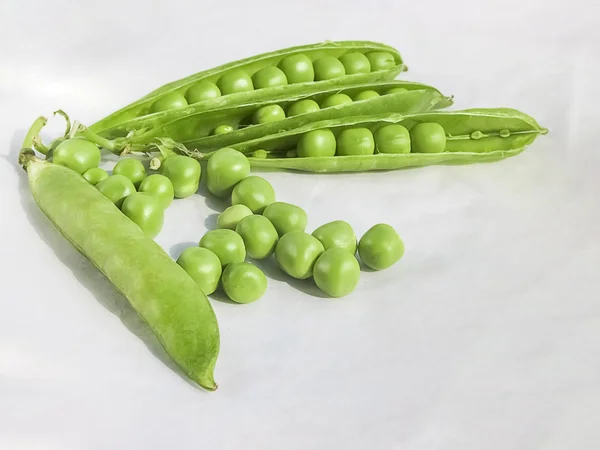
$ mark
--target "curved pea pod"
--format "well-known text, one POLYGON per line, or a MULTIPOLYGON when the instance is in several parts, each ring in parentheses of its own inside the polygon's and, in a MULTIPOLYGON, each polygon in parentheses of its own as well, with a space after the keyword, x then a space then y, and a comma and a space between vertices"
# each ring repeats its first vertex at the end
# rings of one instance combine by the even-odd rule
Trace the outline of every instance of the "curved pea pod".
POLYGON ((169 257, 159 245, 149 238, 109 200, 77 173, 65 167, 39 160, 29 153, 22 153, 20 161, 26 168, 33 197, 40 208, 65 238, 79 251, 90 260, 127 299, 138 314, 145 321, 167 353, 189 378, 210 391, 216 389, 213 373, 219 351, 220 342, 218 324, 212 308, 206 297, 186 272, 169 257))
POLYGON ((279 50, 228 63, 215 68, 200 72, 164 85, 136 101, 124 107, 92 125, 89 129, 96 133, 100 133, 132 119, 148 114, 151 106, 168 95, 175 93, 183 96, 194 83, 205 81, 217 84, 223 75, 231 74, 235 71, 241 71, 249 76, 266 67, 276 67, 285 58, 292 55, 305 55, 313 62, 324 57, 339 57, 349 52, 355 52, 366 54, 377 52, 384 52, 393 58, 393 64, 389 67, 364 73, 354 73, 319 81, 309 81, 227 94, 201 101, 208 109, 249 103, 278 96, 289 96, 298 94, 314 85, 324 88, 394 79, 397 74, 407 69, 398 51, 385 44, 367 41, 336 41, 293 47, 279 50))
POLYGON ((275 135, 271 135, 234 145, 233 148, 250 155, 259 148, 264 153, 262 158, 252 156, 248 158, 253 167, 295 170, 309 172, 354 172, 380 170, 389 170, 437 164, 464 164, 496 161, 519 154, 541 134, 547 134, 547 129, 543 128, 531 117, 516 110, 507 108, 489 109, 482 108, 457 111, 439 111, 404 115, 395 114, 355 117, 316 123, 275 135), (410 130, 419 123, 434 123, 442 126, 446 135, 446 143, 443 151, 435 153, 379 153, 363 155, 314 157, 297 157, 295 150, 300 138, 308 132, 321 129, 330 129, 337 138, 342 131, 355 128, 365 128, 373 132, 385 125, 400 124, 410 130))

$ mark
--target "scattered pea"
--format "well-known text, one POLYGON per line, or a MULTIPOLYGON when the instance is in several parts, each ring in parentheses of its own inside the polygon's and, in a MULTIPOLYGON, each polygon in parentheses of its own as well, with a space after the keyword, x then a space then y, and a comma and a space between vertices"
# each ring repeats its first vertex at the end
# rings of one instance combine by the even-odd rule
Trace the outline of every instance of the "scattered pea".
POLYGON ((135 187, 129 178, 122 175, 112 175, 107 178, 96 185, 96 188, 106 197, 114 203, 117 207, 121 207, 125 198, 136 191, 135 187))
POLYGON ((320 241, 326 250, 333 248, 338 248, 346 251, 353 255, 356 253, 357 247, 357 239, 354 231, 350 224, 341 220, 336 220, 323 225, 313 231, 312 235, 320 241))
POLYGON ((341 93, 339 94, 333 94, 325 98, 321 104, 321 108, 325 108, 343 105, 349 104, 353 103, 352 99, 346 94, 341 93))
POLYGON ((339 59, 332 56, 324 56, 314 61, 313 64, 315 76, 315 81, 319 81, 332 79, 342 77, 346 74, 345 67, 339 59))
POLYGON ((324 251, 323 245, 314 237, 306 233, 299 231, 293 231, 282 236, 278 241, 275 252, 275 258, 282 270, 292 277, 299 279, 305 279, 312 276, 314 265, 317 259, 324 251))
POLYGON ((232 148, 224 148, 215 152, 209 159, 206 167, 207 173, 207 180, 206 181, 208 190, 213 194, 220 197, 224 197, 230 195, 235 185, 248 176, 250 172, 250 163, 244 154, 232 148))
POLYGON ((271 105, 264 106, 259 109, 254 113, 253 118, 253 124, 260 124, 278 121, 286 118, 285 113, 283 109, 280 105, 275 104, 271 105))
POLYGON ((166 209, 172 202, 174 198, 174 188, 170 179, 163 175, 157 174, 153 174, 143 180, 139 187, 139 191, 148 193, 154 195, 158 200, 163 208, 166 209))
POLYGON ((407 128, 398 124, 389 124, 391 125, 386 125, 379 128, 375 131, 374 136, 377 149, 379 153, 395 154, 404 153, 410 153, 411 149, 411 145, 410 134, 407 128))
POLYGON ((337 146, 336 155, 340 156, 361 155, 372 155, 374 152, 375 144, 373 135, 368 128, 353 128, 341 131, 337 138, 337 146))
POLYGON ((218 81, 217 85, 223 95, 231 94, 250 91, 254 89, 253 83, 251 77, 244 71, 240 69, 237 69, 224 73, 218 81))
POLYGON ((252 77, 253 84, 255 89, 260 89, 287 85, 288 81, 285 73, 279 68, 272 66, 266 66, 255 73, 252 77))
POLYGON ((308 132, 301 136, 297 145, 297 156, 302 157, 311 157, 334 156, 336 152, 336 138, 332 131, 328 129, 320 129, 308 132))
POLYGON ((146 170, 142 162, 136 159, 132 158, 125 158, 119 160, 116 164, 113 169, 113 174, 121 175, 125 176, 130 179, 136 188, 136 190, 140 186, 142 181, 146 178, 147 175, 146 170))
POLYGON ((363 53, 357 52, 347 52, 338 59, 343 63, 345 69, 345 73, 349 75, 353 74, 362 73, 367 73, 371 72, 371 64, 369 60, 363 53))
POLYGON ((263 272, 257 267, 247 262, 242 262, 238 263, 232 263, 225 268, 221 279, 222 283, 223 289, 228 297, 235 302, 243 304, 254 302, 265 294, 267 286, 267 279, 263 272))
POLYGON ((265 217, 271 222, 279 235, 279 237, 293 231, 305 231, 308 221, 307 213, 300 207, 289 203, 281 202, 273 202, 264 209, 263 216, 265 217))
POLYGON ((410 137, 412 145, 412 151, 418 153, 440 153, 444 151, 446 144, 446 137, 444 128, 440 124, 431 122, 425 122, 415 125, 410 131, 410 137))
POLYGON ((144 233, 151 238, 156 237, 162 229, 164 221, 164 210, 158 199, 152 194, 141 192, 133 192, 124 199, 121 210, 128 217, 141 228, 144 233))
POLYGON ((215 229, 207 232, 201 239, 199 243, 199 246, 210 250, 217 255, 223 266, 232 263, 243 262, 246 256, 246 252, 243 240, 239 234, 232 230, 228 229, 215 229))
POLYGON ((313 270, 313 277, 316 284, 322 291, 333 297, 342 297, 352 292, 358 284, 360 276, 360 265, 354 255, 340 248, 331 248, 324 251, 315 262, 313 270))
POLYGON ((315 112, 321 110, 317 102, 313 100, 309 99, 305 99, 295 102, 288 110, 287 115, 288 117, 315 112))
POLYGON ((315 74, 312 61, 305 54, 294 54, 285 57, 279 62, 278 66, 285 74, 289 83, 300 83, 311 82, 315 80, 315 74))
POLYGON ((53 150, 52 161, 57 164, 64 166, 81 174, 92 168, 98 167, 101 159, 101 154, 97 145, 87 140, 80 138, 71 138, 63 141, 53 150))
POLYGON ((398 261, 404 255, 404 245, 400 237, 394 229, 394 228, 387 224, 377 224, 372 227, 361 237, 358 247, 359 256, 364 264, 374 270, 381 270, 389 267, 398 261))
POLYGON ((271 222, 267 217, 259 215, 248 215, 240 220, 236 227, 235 231, 242 237, 246 248, 247 255, 254 259, 263 259, 270 255, 274 252, 276 244, 278 240, 278 235, 277 231, 271 222))
POLYGON ((232 204, 242 204, 248 207, 254 214, 262 213, 267 206, 275 201, 275 191, 269 182, 263 178, 258 176, 248 176, 237 184, 232 191, 232 204))
POLYGON ((164 160, 160 167, 160 173, 168 178, 172 183, 174 190, 174 196, 177 198, 185 198, 190 196, 197 192, 201 174, 201 167, 198 161, 189 157, 181 155, 173 155, 164 160))
POLYGON ((94 167, 89 169, 83 173, 83 176, 87 181, 93 185, 95 185, 104 180, 108 178, 108 173, 104 170, 98 167, 94 167))
POLYGON ((237 204, 229 207, 224 210, 217 218, 217 227, 221 229, 228 229, 235 230, 239 222, 244 218, 253 214, 251 210, 246 206, 241 204, 237 204))
POLYGON ((217 85, 207 80, 203 80, 196 83, 189 88, 184 96, 189 104, 193 104, 198 102, 212 99, 217 98, 221 96, 221 92, 217 85))
POLYGON ((184 250, 176 261, 188 274, 196 283, 203 292, 207 295, 214 293, 217 288, 222 272, 222 267, 220 259, 215 253, 208 249, 201 247, 189 247, 184 250))

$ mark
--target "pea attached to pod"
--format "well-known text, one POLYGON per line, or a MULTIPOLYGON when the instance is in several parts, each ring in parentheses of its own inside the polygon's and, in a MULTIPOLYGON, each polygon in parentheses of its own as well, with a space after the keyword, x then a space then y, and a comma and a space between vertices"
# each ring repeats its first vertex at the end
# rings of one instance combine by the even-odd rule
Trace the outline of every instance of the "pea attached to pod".
POLYGON ((285 73, 281 69, 274 66, 266 66, 255 73, 252 77, 253 84, 255 89, 271 88, 272 87, 284 86, 288 84, 288 81, 285 73))
POLYGON ((363 53, 357 52, 347 52, 339 58, 340 62, 344 65, 346 74, 350 75, 360 73, 367 73, 371 72, 371 64, 369 60, 363 53))
POLYGON ((391 70, 396 66, 396 62, 393 55, 388 52, 378 51, 374 51, 366 54, 371 66, 371 70, 374 71, 391 70))
POLYGON ((221 124, 214 128, 212 132, 213 135, 219 135, 233 132, 235 129, 232 125, 226 124, 221 124))
POLYGON ((354 96, 353 100, 356 101, 368 100, 373 98, 377 98, 381 96, 380 95, 377 91, 371 90, 366 90, 360 92, 354 96))
POLYGON ((418 124, 411 128, 410 133, 412 151, 416 153, 440 153, 445 150, 446 142, 446 137, 444 128, 440 124, 432 122, 423 122, 418 124))
POLYGON ((150 113, 155 113, 175 109, 182 108, 188 106, 187 100, 183 95, 178 92, 172 92, 163 96, 154 102, 150 107, 150 113))
POLYGON ((352 99, 346 94, 340 93, 337 94, 333 94, 327 97, 323 100, 321 104, 321 108, 325 109, 326 108, 344 105, 353 103, 352 99))
POLYGON ((293 54, 283 58, 279 63, 278 66, 285 74, 287 79, 290 84, 295 83, 305 83, 314 81, 315 75, 313 64, 309 57, 303 54, 293 54))
POLYGON ((186 99, 189 104, 193 104, 198 102, 212 99, 217 98, 221 96, 221 92, 217 85, 207 80, 203 80, 196 83, 190 87, 187 91, 185 95, 186 99))
POLYGON ((315 112, 321 110, 317 102, 311 99, 305 99, 296 102, 291 105, 288 110, 287 115, 289 117, 315 112))
POLYGON ((321 129, 308 132, 301 136, 297 145, 297 157, 319 157, 334 156, 336 152, 336 138, 333 132, 328 129, 321 129))
POLYGON ((223 95, 233 94, 243 92, 252 91, 254 88, 251 77, 244 71, 240 69, 236 69, 223 74, 217 83, 217 85, 223 95))
POLYGON ((372 155, 374 152, 375 144, 372 132, 367 128, 353 128, 351 129, 346 129, 341 131, 337 138, 337 147, 336 154, 339 156, 364 155, 372 155))
POLYGON ((345 68, 341 61, 339 59, 332 56, 324 56, 314 61, 313 64, 315 76, 315 81, 319 81, 326 80, 343 77, 346 73, 345 68))
POLYGON ((262 107, 255 112, 252 119, 254 124, 261 124, 273 122, 285 119, 286 118, 285 113, 283 109, 280 105, 275 104, 273 105, 269 105, 262 107))

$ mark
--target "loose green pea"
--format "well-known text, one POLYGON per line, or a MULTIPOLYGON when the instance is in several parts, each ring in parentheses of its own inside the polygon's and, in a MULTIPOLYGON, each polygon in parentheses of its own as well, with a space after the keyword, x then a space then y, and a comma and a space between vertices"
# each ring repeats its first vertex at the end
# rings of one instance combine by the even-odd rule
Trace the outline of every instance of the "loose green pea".
POLYGON ((223 266, 232 263, 243 262, 246 256, 246 252, 243 240, 235 231, 228 229, 215 229, 207 232, 201 239, 199 243, 199 246, 210 250, 217 255, 223 266))
POLYGON ((229 264, 225 269, 222 276, 222 282, 223 288, 227 296, 236 303, 244 304, 254 302, 265 294, 267 286, 267 279, 263 272, 257 267, 247 262, 229 264))
POLYGON ((240 69, 236 69, 226 73, 221 76, 217 83, 217 85, 223 95, 231 94, 250 91, 254 89, 253 83, 251 77, 244 71, 240 69))
POLYGON ((135 186, 133 184, 130 179, 122 175, 112 175, 107 178, 96 185, 96 188, 106 197, 114 203, 117 207, 121 207, 126 197, 136 192, 135 186))
POLYGON ((308 221, 307 213, 301 208, 293 204, 282 202, 274 202, 265 208, 263 215, 265 217, 272 223, 280 237, 292 231, 305 231, 308 221))
POLYGON ((245 217, 253 215, 252 211, 246 206, 241 204, 237 204, 229 207, 224 210, 217 218, 217 228, 224 229, 228 229, 235 230, 239 222, 245 217))
POLYGON ((404 153, 410 153, 411 149, 411 145, 410 134, 407 128, 398 124, 389 124, 391 125, 386 125, 379 128, 375 131, 374 136, 377 149, 379 153, 395 154, 404 153))
POLYGON ((316 261, 314 265, 313 272, 314 281, 319 288, 330 296, 338 298, 347 295, 353 291, 358 284, 360 276, 360 265, 354 255, 340 248, 330 248, 322 253, 316 261))
POLYGON ((101 159, 101 154, 97 145, 83 138, 72 138, 62 142, 54 149, 52 157, 53 162, 60 165, 65 166, 78 173, 81 174, 92 168, 98 167, 101 159))
POLYGON ((142 192, 134 192, 124 199, 121 209, 124 214, 140 227, 145 234, 151 238, 156 237, 162 229, 164 222, 164 210, 158 199, 151 194, 142 192))
POLYGON ((345 68, 341 61, 335 57, 329 56, 324 56, 314 61, 313 64, 315 76, 315 81, 327 80, 342 77, 346 74, 345 68))
POLYGON ((181 155, 173 155, 163 161, 160 168, 160 173, 168 178, 172 182, 174 190, 174 194, 176 198, 185 198, 191 196, 198 190, 201 173, 201 167, 198 161, 189 157, 181 155))
POLYGON ((215 152, 209 159, 207 165, 207 188, 213 194, 219 197, 224 197, 230 195, 234 186, 249 175, 250 171, 250 164, 245 155, 234 149, 228 148, 224 148, 215 152))
POLYGON ((184 250, 176 261, 188 274, 196 283, 206 296, 214 293, 217 288, 222 272, 222 267, 221 262, 217 255, 208 249, 200 247, 189 247, 184 250))
POLYGON ((315 74, 313 64, 309 57, 303 54, 297 54, 293 55, 290 55, 284 58, 279 62, 278 66, 285 74, 289 84, 311 82, 315 80, 315 74))
POLYGON ((285 119, 286 118, 285 113, 282 107, 276 104, 272 105, 269 105, 262 107, 256 111, 253 115, 253 124, 260 124, 273 122, 285 119))
POLYGON ((339 94, 334 94, 327 97, 323 100, 321 104, 321 108, 325 109, 325 108, 349 104, 353 103, 352 99, 346 94, 341 93, 339 94))
POLYGON ((302 157, 313 157, 334 156, 336 151, 336 138, 332 131, 328 129, 320 129, 308 132, 301 136, 297 145, 297 156, 302 157))
POLYGON ((326 250, 333 248, 338 248, 346 251, 353 255, 356 253, 357 247, 357 239, 354 231, 350 224, 341 220, 336 220, 323 225, 313 231, 312 235, 320 241, 326 250))
POLYGON ((274 226, 267 217, 259 215, 250 215, 241 219, 237 225, 235 230, 242 238, 244 242, 248 256, 254 259, 263 259, 270 255, 274 252, 276 244, 278 240, 278 233, 274 226))
POLYGON ((213 131, 212 134, 215 135, 219 135, 229 133, 234 131, 235 129, 232 125, 224 124, 220 124, 222 125, 218 125, 213 131))
POLYGON ((375 144, 372 132, 366 128, 354 128, 352 129, 346 129, 339 133, 337 140, 337 148, 336 155, 340 156, 361 155, 372 155, 374 152, 375 144))
POLYGON ((294 103, 288 110, 287 115, 288 117, 315 112, 321 110, 317 102, 313 100, 309 99, 305 99, 294 103))
POLYGON ((252 77, 253 84, 255 89, 260 89, 287 85, 288 81, 285 73, 279 68, 272 66, 268 66, 261 69, 255 73, 252 77))
POLYGON ((434 123, 419 123, 410 129, 410 137, 412 145, 412 151, 418 153, 440 153, 445 150, 446 142, 446 137, 444 128, 440 124, 434 123))
POLYGON ((393 94, 398 93, 407 92, 409 91, 405 88, 399 87, 395 87, 386 91, 386 94, 393 94))
POLYGON ((142 162, 136 159, 130 158, 120 159, 116 164, 113 169, 113 174, 123 175, 130 179, 136 188, 136 189, 140 186, 141 182, 145 179, 147 175, 146 170, 142 162))
POLYGON ((374 71, 389 70, 394 69, 397 65, 393 55, 391 53, 379 51, 376 51, 365 54, 370 62, 371 66, 371 71, 376 72, 374 71))
POLYGON ((151 194, 157 198, 163 209, 166 209, 172 202, 174 198, 174 188, 170 179, 163 175, 157 174, 153 174, 143 180, 139 187, 139 191, 151 194))
POLYGON ((206 80, 201 81, 196 83, 190 87, 187 91, 185 95, 186 99, 189 104, 193 104, 198 102, 212 99, 217 98, 221 96, 221 92, 217 85, 211 82, 206 80))
POLYGON ((258 214, 262 213, 267 206, 275 201, 275 191, 269 182, 263 178, 258 176, 248 176, 237 184, 232 191, 232 204, 242 204, 248 207, 253 213, 258 214))
POLYGON ((83 176, 90 184, 95 185, 104 180, 108 178, 108 173, 104 170, 97 167, 89 169, 83 173, 83 176))
POLYGON ((175 109, 182 108, 188 106, 188 102, 184 96, 178 92, 172 92, 163 96, 154 102, 150 107, 149 113, 155 113, 175 109))
POLYGON ((360 73, 371 73, 371 64, 369 60, 363 53, 357 52, 348 52, 341 56, 339 59, 344 66, 346 74, 350 75, 360 73))
POLYGON ((394 228, 387 224, 377 224, 368 230, 359 241, 358 250, 362 262, 369 267, 375 270, 381 270, 389 267, 398 261, 404 255, 404 245, 400 237, 394 229, 394 228))
POLYGON ((305 279, 312 276, 314 265, 317 259, 324 251, 323 245, 314 237, 306 233, 299 231, 295 231, 283 235, 278 241, 275 252, 275 258, 282 270, 292 277, 299 279, 305 279))
POLYGON ((354 101, 359 101, 366 100, 378 97, 381 95, 379 93, 373 90, 368 90, 360 92, 354 96, 354 101))

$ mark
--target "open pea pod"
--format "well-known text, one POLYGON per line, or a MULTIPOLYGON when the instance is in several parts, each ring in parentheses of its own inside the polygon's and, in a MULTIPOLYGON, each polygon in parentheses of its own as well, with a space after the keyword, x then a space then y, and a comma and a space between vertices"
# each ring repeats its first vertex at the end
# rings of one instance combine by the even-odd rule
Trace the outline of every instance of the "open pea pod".
MULTIPOLYGON (((257 167, 327 173, 389 170, 437 164, 463 164, 495 161, 519 154, 541 134, 548 133, 531 117, 516 110, 507 108, 489 109, 482 108, 457 111, 438 111, 404 115, 394 114, 354 117, 313 123, 306 126, 275 135, 271 135, 231 146, 248 155, 252 166, 257 167), (373 137, 374 154, 340 156, 342 133, 348 130, 360 129, 364 132, 361 143, 365 140, 364 134, 378 137, 378 130, 389 125, 401 125, 411 133, 410 150, 404 153, 383 153, 378 151, 384 144, 373 137), (336 156, 298 157, 298 146, 304 136, 316 130, 330 130, 337 141, 336 156), (443 128, 442 138, 445 142, 441 151, 430 152, 424 148, 415 149, 411 131, 419 124, 437 124, 443 128)), ((190 155, 198 157, 211 157, 190 150, 190 155)))
POLYGON ((293 47, 258 55, 219 66, 166 84, 90 126, 91 132, 100 133, 135 118, 168 109, 185 108, 188 104, 204 103, 207 109, 248 103, 270 98, 297 95, 314 85, 323 88, 395 79, 396 74, 407 69, 398 51, 388 45, 367 41, 338 41, 293 47))

